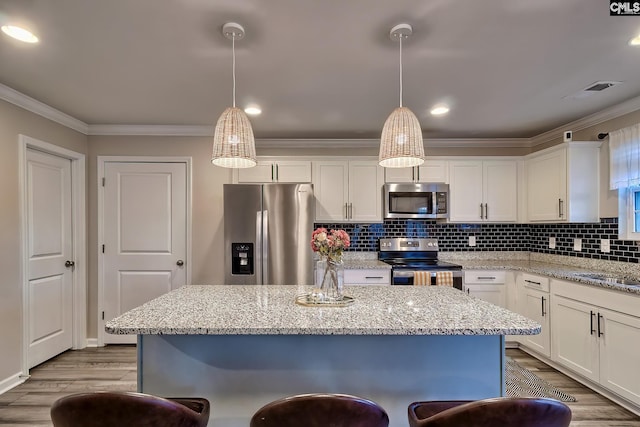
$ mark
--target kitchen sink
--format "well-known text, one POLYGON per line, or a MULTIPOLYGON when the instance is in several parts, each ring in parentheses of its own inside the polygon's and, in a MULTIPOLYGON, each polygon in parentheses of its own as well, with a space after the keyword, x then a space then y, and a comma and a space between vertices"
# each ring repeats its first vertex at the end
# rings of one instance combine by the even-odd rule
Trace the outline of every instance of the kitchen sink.
POLYGON ((595 273, 579 273, 575 275, 582 277, 602 281, 616 284, 631 287, 636 287, 640 288, 640 281, 609 276, 610 275, 595 273))

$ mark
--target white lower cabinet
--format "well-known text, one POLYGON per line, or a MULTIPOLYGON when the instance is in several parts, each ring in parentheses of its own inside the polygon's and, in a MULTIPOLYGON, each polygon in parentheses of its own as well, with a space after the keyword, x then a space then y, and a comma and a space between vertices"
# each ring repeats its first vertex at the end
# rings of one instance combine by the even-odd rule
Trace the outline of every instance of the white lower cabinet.
POLYGON ((494 271, 480 270, 474 271, 464 271, 464 280, 463 291, 470 295, 504 308, 506 308, 506 288, 505 284, 506 276, 505 271, 494 271))
POLYGON ((637 361, 640 350, 640 297, 553 279, 552 284, 552 359, 556 362, 634 403, 640 405, 640 366, 637 361))
POLYGON ((550 357, 551 352, 550 333, 550 315, 549 292, 549 278, 527 273, 519 273, 516 280, 519 295, 518 308, 519 313, 537 322, 542 326, 541 333, 536 335, 522 335, 519 340, 521 344, 538 353, 546 357, 550 357))

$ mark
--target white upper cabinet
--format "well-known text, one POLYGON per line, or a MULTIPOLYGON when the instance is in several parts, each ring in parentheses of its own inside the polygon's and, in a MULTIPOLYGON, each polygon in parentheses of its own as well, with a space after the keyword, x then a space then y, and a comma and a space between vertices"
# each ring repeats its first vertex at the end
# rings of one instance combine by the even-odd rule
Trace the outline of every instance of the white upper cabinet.
POLYGON ((599 221, 599 142, 574 142, 561 145, 530 156, 526 159, 527 201, 527 220, 534 222, 542 221, 595 222, 599 221))
POLYGON ((454 222, 517 222, 518 190, 518 165, 516 160, 496 160, 486 161, 462 160, 449 162, 450 206, 449 221, 454 222))
POLYGON ((267 183, 271 182, 290 183, 295 183, 300 182, 304 183, 311 182, 312 178, 312 171, 311 161, 266 161, 260 160, 255 167, 247 168, 237 169, 237 183, 267 183))
POLYGON ((422 166, 403 168, 385 168, 385 183, 391 183, 416 182, 441 182, 448 183, 448 162, 445 160, 425 160, 422 166))
POLYGON ((382 189, 384 178, 383 168, 379 166, 377 161, 329 161, 313 161, 313 177, 314 191, 316 198, 316 221, 358 221, 369 222, 382 220, 382 189))

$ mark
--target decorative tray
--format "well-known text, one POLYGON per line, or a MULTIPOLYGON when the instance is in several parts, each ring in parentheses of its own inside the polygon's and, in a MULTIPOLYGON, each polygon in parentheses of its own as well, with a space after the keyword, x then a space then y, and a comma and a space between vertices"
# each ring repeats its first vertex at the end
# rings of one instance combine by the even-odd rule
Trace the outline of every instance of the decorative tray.
POLYGON ((296 297, 295 303, 303 306, 324 307, 345 307, 351 305, 355 301, 353 297, 343 296, 343 299, 338 301, 319 301, 315 299, 309 294, 303 294, 296 297))

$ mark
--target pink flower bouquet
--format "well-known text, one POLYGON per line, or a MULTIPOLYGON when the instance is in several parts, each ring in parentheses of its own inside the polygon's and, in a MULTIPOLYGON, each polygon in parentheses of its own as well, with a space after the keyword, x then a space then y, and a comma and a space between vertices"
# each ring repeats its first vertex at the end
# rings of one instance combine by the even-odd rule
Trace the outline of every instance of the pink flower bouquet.
POLYGON ((340 260, 344 249, 350 247, 350 239, 348 234, 343 229, 326 231, 328 229, 320 227, 316 229, 312 234, 311 242, 311 247, 314 252, 318 252, 321 256, 325 256, 335 261, 340 260))

